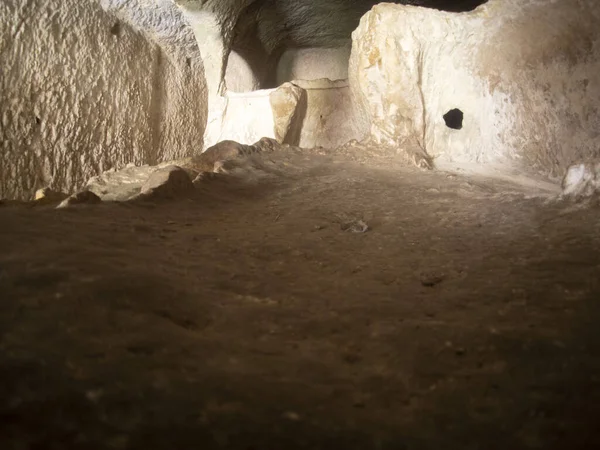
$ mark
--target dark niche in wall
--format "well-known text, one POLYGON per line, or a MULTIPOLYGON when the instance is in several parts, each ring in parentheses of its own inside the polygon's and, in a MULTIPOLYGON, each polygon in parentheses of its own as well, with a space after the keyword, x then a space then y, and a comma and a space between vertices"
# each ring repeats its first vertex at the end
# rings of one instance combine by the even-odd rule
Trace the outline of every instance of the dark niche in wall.
POLYGON ((119 21, 116 21, 110 29, 110 33, 115 36, 120 36, 121 32, 121 25, 119 21))
POLYGON ((407 0, 403 1, 395 1, 394 3, 410 4, 420 6, 453 12, 465 12, 470 11, 487 2, 487 0, 407 0))
POLYGON ((463 125, 464 113, 459 109, 456 108, 451 110, 444 114, 443 118, 447 127, 453 129, 458 130, 462 129, 463 125))

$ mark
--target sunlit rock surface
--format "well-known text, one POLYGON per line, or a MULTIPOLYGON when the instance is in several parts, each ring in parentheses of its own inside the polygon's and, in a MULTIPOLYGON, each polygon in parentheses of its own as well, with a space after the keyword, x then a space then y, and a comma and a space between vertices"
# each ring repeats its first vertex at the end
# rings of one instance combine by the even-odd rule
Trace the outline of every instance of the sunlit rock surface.
POLYGON ((566 0, 555 2, 540 0, 491 0, 473 12, 458 14, 402 5, 379 4, 361 19, 360 25, 353 35, 353 46, 349 71, 350 82, 362 115, 361 120, 375 142, 397 145, 409 139, 439 161, 454 161, 488 163, 511 161, 555 175, 562 175, 571 163, 596 157, 600 151, 600 76, 600 3, 589 0, 566 0))

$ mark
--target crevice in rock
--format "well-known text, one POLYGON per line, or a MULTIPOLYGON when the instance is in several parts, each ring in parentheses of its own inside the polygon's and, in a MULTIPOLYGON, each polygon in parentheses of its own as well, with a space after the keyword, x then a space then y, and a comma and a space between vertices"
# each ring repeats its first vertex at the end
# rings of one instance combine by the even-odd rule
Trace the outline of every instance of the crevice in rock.
POLYGON ((121 32, 121 25, 119 21, 116 21, 110 29, 110 33, 115 36, 120 36, 121 32))
POLYGON ((149 109, 149 121, 151 125, 151 129, 152 147, 145 156, 144 160, 151 164, 157 164, 161 148, 163 115, 167 105, 167 93, 163 85, 165 77, 163 55, 161 47, 157 46, 155 50, 155 59, 153 73, 153 79, 151 95, 151 103, 149 109))
POLYGON ((443 118, 447 127, 456 130, 461 130, 463 126, 464 114, 460 109, 456 108, 451 110, 444 114, 443 118))

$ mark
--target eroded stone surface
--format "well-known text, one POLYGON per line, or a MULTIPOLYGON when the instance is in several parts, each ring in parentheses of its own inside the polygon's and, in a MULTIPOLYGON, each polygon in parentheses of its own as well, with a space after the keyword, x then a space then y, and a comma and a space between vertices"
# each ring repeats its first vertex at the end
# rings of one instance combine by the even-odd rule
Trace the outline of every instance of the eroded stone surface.
POLYGON ((261 137, 271 137, 282 143, 309 148, 322 147, 334 148, 354 139, 362 139, 368 134, 362 122, 358 118, 347 81, 343 80, 332 81, 327 79, 317 80, 298 80, 291 83, 285 83, 277 89, 265 90, 243 93, 229 93, 224 99, 226 105, 223 109, 223 117, 220 129, 213 129, 216 133, 207 142, 219 142, 225 140, 230 140, 249 145, 261 137))
POLYGON ((199 183, 204 179, 209 178, 211 173, 227 172, 226 164, 231 161, 258 153, 267 153, 280 148, 279 144, 275 139, 263 137, 252 145, 246 145, 233 141, 223 141, 194 156, 165 162, 153 166, 147 165, 138 166, 130 165, 120 170, 110 170, 91 178, 86 185, 86 190, 95 194, 103 201, 127 201, 144 197, 154 196, 172 197, 188 191, 190 186, 189 180, 199 183))
POLYGON ((89 177, 114 167, 121 167, 128 163, 151 164, 192 154, 203 146, 203 134, 206 121, 206 89, 201 62, 197 60, 190 64, 179 53, 171 54, 144 34, 135 30, 121 18, 108 13, 96 2, 73 0, 35 0, 31 1, 5 0, 0 3, 0 59, 3 63, 0 84, 0 197, 17 198, 31 198, 36 189, 45 186, 70 192, 82 186, 89 177))
POLYGON ((244 156, 248 156, 259 153, 264 153, 273 151, 280 147, 279 143, 275 139, 264 137, 252 145, 245 145, 234 141, 228 140, 222 141, 208 149, 204 152, 191 158, 184 166, 200 172, 218 172, 222 168, 222 163, 226 161, 230 161, 244 156))
POLYGON ((119 207, 110 204, 73 214, 60 214, 44 208, 0 207, 0 328, 2 332, 0 449, 54 448, 154 450, 198 448, 204 450, 267 450, 532 449, 558 450, 600 448, 598 375, 600 371, 600 238, 597 208, 570 210, 563 205, 523 197, 527 190, 502 182, 404 169, 385 162, 374 166, 284 152, 271 156, 280 175, 257 183, 233 177, 203 186, 203 196, 194 202, 165 203, 157 207, 119 207), (373 230, 356 234, 342 232, 335 216, 342 211, 364 219, 373 230))
POLYGON ((150 196, 158 198, 169 198, 190 192, 194 187, 193 183, 188 174, 183 168, 174 165, 170 165, 153 172, 141 188, 140 193, 143 196, 150 196))
POLYGON ((305 116, 301 124, 302 128, 299 145, 305 148, 313 148, 317 147, 336 148, 354 139, 361 140, 366 136, 368 132, 357 119, 357 115, 347 80, 340 80, 332 81, 328 79, 320 79, 316 80, 298 80, 293 83, 307 92, 307 104, 305 116))
POLYGON ((70 196, 66 199, 61 202, 56 208, 59 209, 70 207, 77 205, 88 204, 96 204, 101 203, 102 199, 92 192, 88 190, 84 190, 74 194, 70 196))
POLYGON ((584 163, 574 165, 569 168, 562 182, 563 195, 567 197, 577 198, 578 197, 587 197, 600 192, 600 162, 586 164, 584 163))
POLYGON ((255 92, 237 93, 228 93, 222 100, 222 104, 216 106, 211 113, 211 128, 207 130, 205 142, 208 148, 224 140, 234 141, 249 145, 264 137, 275 138, 275 126, 272 108, 269 97, 273 90, 260 90, 255 92))
POLYGON ((269 97, 274 123, 274 131, 275 139, 280 142, 292 145, 298 145, 307 107, 307 94, 305 90, 291 83, 285 83, 274 91, 270 93, 269 97))
POLYGON ((86 185, 86 189, 90 190, 100 197, 104 201, 125 201, 139 194, 142 187, 153 173, 161 167, 159 166, 142 165, 142 166, 129 165, 121 170, 110 170, 91 178, 86 185))
MULTIPOLYGON (((209 110, 216 112, 209 115, 205 139, 205 149, 222 139, 232 139, 232 136, 218 136, 222 128, 224 100, 230 81, 234 91, 247 91, 257 81, 261 89, 276 87, 278 63, 281 55, 287 49, 291 49, 280 68, 284 77, 303 78, 334 77, 345 78, 347 54, 351 33, 357 26, 360 18, 378 0, 316 0, 306 1, 284 0, 173 0, 179 5, 195 36, 202 55, 208 88, 209 110), (235 72, 244 73, 245 82, 239 84, 231 78, 235 72), (228 75, 228 60, 233 66, 228 75), (238 54, 231 57, 230 53, 232 49, 238 54), (243 56, 243 62, 236 56, 243 56), (327 53, 332 57, 325 59, 327 53)), ((410 2, 436 7, 464 10, 484 0, 406 0, 410 2)))
POLYGON ((561 175, 571 163, 599 156, 600 136, 596 132, 600 118, 600 78, 596 75, 600 70, 600 3, 584 0, 553 2, 538 0, 516 1, 491 0, 473 12, 456 14, 403 5, 379 4, 361 19, 360 25, 353 35, 353 47, 350 64, 350 83, 363 114, 362 119, 376 143, 398 145, 409 138, 430 155, 441 160, 486 163, 505 161, 520 162, 548 173, 561 175), (455 108, 463 112, 462 123, 451 128, 443 117, 455 108))
POLYGON ((278 84, 296 80, 316 80, 326 78, 333 81, 347 79, 348 77, 348 66, 351 47, 349 41, 347 46, 332 48, 312 48, 290 49, 285 51, 282 55, 278 63, 277 70, 277 80, 278 84))
POLYGON ((235 92, 239 93, 244 92, 249 92, 261 89, 260 77, 258 73, 255 73, 253 67, 238 52, 232 50, 229 55, 225 76, 225 82, 229 92, 235 92))

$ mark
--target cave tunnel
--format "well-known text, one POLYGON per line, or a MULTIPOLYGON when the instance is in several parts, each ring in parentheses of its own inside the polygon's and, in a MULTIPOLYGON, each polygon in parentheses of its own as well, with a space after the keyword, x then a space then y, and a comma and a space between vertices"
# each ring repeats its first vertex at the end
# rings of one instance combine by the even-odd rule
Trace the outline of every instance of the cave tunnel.
MULTIPOLYGON (((295 79, 308 79, 329 78, 333 80, 347 78, 347 67, 350 54, 351 34, 356 28, 361 17, 378 2, 373 0, 335 0, 330 2, 270 0, 252 2, 240 16, 235 27, 231 54, 228 64, 228 83, 235 91, 247 91, 272 88, 295 79)), ((484 0, 416 0, 391 3, 406 4, 452 12, 469 12, 486 1, 484 0)))

